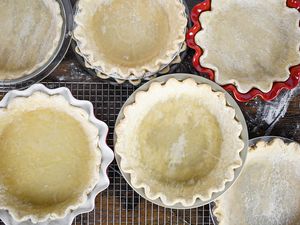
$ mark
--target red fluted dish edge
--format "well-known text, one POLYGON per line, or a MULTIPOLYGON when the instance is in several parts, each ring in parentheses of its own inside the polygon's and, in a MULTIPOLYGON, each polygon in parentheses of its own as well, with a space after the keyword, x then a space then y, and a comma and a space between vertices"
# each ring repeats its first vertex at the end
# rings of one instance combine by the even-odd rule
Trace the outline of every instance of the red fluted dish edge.
MULTIPOLYGON (((287 81, 281 82, 274 82, 271 91, 265 93, 260 90, 256 88, 251 89, 248 93, 240 93, 235 85, 231 84, 223 85, 223 88, 228 91, 233 93, 234 97, 241 102, 247 102, 254 98, 258 96, 266 101, 270 101, 277 97, 282 90, 286 89, 290 90, 294 88, 298 85, 300 78, 300 64, 290 67, 290 76, 287 81)), ((189 30, 186 36, 188 46, 196 51, 193 58, 193 65, 198 72, 207 74, 209 79, 215 81, 215 74, 213 70, 208 68, 202 67, 200 63, 200 57, 202 56, 203 52, 200 46, 197 45, 195 41, 195 35, 202 29, 201 24, 199 18, 202 12, 209 11, 211 8, 211 0, 205 0, 193 7, 191 14, 191 19, 193 23, 193 27, 189 30)), ((296 9, 300 12, 300 0, 287 0, 287 6, 296 9)))

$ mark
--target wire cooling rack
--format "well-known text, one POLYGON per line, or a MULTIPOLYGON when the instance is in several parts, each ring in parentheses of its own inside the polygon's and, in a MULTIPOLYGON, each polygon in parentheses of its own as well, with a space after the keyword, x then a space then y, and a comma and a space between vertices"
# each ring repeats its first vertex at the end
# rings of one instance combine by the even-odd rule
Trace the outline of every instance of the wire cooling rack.
MULTIPOLYGON (((186 210, 179 210, 167 209, 153 204, 145 200, 132 190, 123 178, 119 170, 115 160, 109 168, 108 173, 111 183, 108 189, 97 196, 94 211, 79 216, 74 220, 73 225, 113 225, 118 224, 123 225, 142 225, 146 224, 153 225, 158 225, 162 224, 169 225, 213 225, 210 217, 209 206, 201 207, 196 209, 186 210)), ((93 83, 51 82, 46 82, 45 85, 50 88, 67 87, 70 89, 75 98, 82 100, 87 100, 93 103, 96 117, 101 120, 107 123, 109 127, 108 144, 113 150, 113 135, 115 122, 119 112, 123 104, 136 88, 131 85, 118 85, 110 83, 102 83, 98 82, 93 83)))

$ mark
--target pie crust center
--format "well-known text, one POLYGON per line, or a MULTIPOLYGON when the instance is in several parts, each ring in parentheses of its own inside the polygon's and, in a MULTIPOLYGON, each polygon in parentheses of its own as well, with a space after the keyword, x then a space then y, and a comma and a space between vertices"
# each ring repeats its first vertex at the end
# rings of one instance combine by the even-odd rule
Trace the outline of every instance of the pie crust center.
POLYGON ((13 196, 17 197, 19 201, 25 203, 33 205, 47 206, 64 202, 76 197, 81 194, 88 180, 89 166, 87 162, 93 157, 89 150, 89 142, 79 122, 63 112, 46 109, 40 109, 38 110, 20 113, 9 123, 3 128, 0 140, 0 150, 1 154, 0 161, 0 176, 1 182, 6 190, 13 196))
POLYGON ((214 168, 217 164, 221 153, 222 134, 217 119, 205 108, 188 96, 182 96, 179 98, 170 99, 166 102, 160 102, 153 107, 144 118, 139 126, 138 133, 138 147, 141 151, 141 160, 147 169, 150 169, 153 173, 160 181, 165 183, 172 182, 180 182, 187 183, 195 178, 197 180, 208 175, 214 168))
POLYGON ((108 4, 104 4, 99 8, 91 19, 90 28, 89 28, 97 45, 97 51, 101 52, 113 63, 125 66, 140 66, 158 56, 167 44, 168 39, 169 27, 168 16, 163 7, 155 1, 143 0, 116 0, 108 4))

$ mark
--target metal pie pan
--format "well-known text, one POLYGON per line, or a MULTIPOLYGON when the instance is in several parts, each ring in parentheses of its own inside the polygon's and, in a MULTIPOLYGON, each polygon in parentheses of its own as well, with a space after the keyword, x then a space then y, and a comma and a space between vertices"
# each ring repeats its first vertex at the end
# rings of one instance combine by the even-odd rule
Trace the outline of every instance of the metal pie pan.
POLYGON ((36 70, 30 74, 16 79, 0 80, 0 89, 5 90, 19 89, 23 89, 29 86, 42 80, 52 73, 56 67, 60 64, 66 54, 71 42, 71 34, 73 21, 72 8, 70 0, 56 0, 59 4, 61 13, 63 20, 63 25, 60 40, 58 45, 55 51, 49 60, 41 67, 36 70))
MULTIPOLYGON (((113 73, 109 74, 105 73, 101 67, 96 67, 91 65, 86 55, 83 54, 78 46, 78 41, 73 34, 72 40, 73 38, 74 42, 72 42, 72 47, 80 64, 85 68, 87 72, 93 76, 97 76, 103 79, 107 79, 111 78, 118 83, 122 83, 128 81, 133 84, 138 83, 143 80, 147 80, 151 79, 157 75, 169 66, 173 68, 179 64, 177 63, 172 64, 176 58, 179 56, 184 58, 186 55, 186 50, 182 51, 182 49, 185 44, 185 40, 178 44, 178 48, 176 52, 172 56, 169 62, 165 64, 162 64, 158 70, 153 72, 147 71, 140 77, 136 77, 135 75, 131 75, 127 78, 124 78, 117 73, 113 73), (100 73, 103 76, 99 76, 100 73)), ((191 25, 191 21, 189 19, 189 12, 186 0, 177 0, 184 5, 185 9, 184 16, 186 17, 187 21, 186 27, 184 32, 185 34, 191 25)), ((78 1, 77 1, 73 11, 74 17, 75 19, 78 12, 78 1)), ((75 29, 77 25, 74 20, 73 29, 75 29)))
MULTIPOLYGON (((170 78, 174 78, 180 81, 190 78, 194 79, 198 84, 207 84, 211 86, 213 90, 224 93, 226 98, 227 104, 234 108, 236 112, 236 119, 242 124, 243 130, 242 128, 241 138, 244 143, 244 147, 240 154, 242 161, 242 165, 238 168, 234 170, 234 180, 230 181, 225 184, 225 190, 218 192, 214 192, 211 199, 207 201, 203 201, 197 198, 196 202, 192 206, 188 207, 184 206, 180 203, 170 206, 163 203, 160 198, 152 200, 146 197, 145 192, 143 188, 136 188, 132 186, 131 181, 130 174, 126 173, 121 169, 120 164, 121 159, 119 155, 115 152, 115 157, 120 170, 123 176, 129 185, 141 196, 147 200, 155 204, 166 208, 179 209, 188 209, 200 207, 208 204, 213 201, 220 196, 229 189, 232 184, 236 181, 240 174, 244 165, 247 156, 248 146, 248 132, 246 122, 242 113, 238 105, 232 97, 221 87, 215 83, 205 78, 196 75, 179 73, 177 74, 172 74, 159 77, 148 82, 137 89, 127 100, 121 109, 121 110, 116 121, 115 128, 124 117, 123 111, 125 107, 134 103, 136 93, 140 91, 147 91, 151 83, 155 82, 166 83, 170 78)), ((114 135, 114 143, 116 143, 117 137, 115 132, 114 135)))
MULTIPOLYGON (((275 139, 281 139, 285 143, 289 143, 296 142, 292 140, 284 137, 276 136, 260 136, 262 137, 257 137, 250 140, 249 141, 249 148, 253 147, 254 146, 260 141, 270 142, 274 140, 275 139)), ((211 202, 209 206, 210 216, 212 221, 214 225, 219 225, 219 223, 213 212, 215 207, 215 203, 213 202, 211 202)))

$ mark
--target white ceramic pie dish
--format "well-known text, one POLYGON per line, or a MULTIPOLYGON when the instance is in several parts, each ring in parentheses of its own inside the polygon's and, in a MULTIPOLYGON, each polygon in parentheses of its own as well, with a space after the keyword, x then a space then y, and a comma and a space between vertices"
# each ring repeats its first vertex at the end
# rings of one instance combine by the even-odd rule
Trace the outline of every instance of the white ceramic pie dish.
POLYGON ((100 169, 99 180, 93 190, 87 196, 87 200, 82 204, 74 210, 71 210, 64 218, 54 219, 55 220, 49 219, 43 222, 34 223, 29 219, 25 221, 21 222, 15 220, 7 210, 0 210, 0 218, 5 224, 10 225, 28 225, 32 224, 45 225, 70 225, 75 217, 80 214, 88 212, 94 209, 95 203, 95 199, 98 194, 104 190, 109 186, 109 180, 106 172, 109 165, 113 160, 114 156, 112 150, 107 146, 106 142, 106 138, 108 131, 108 126, 103 122, 95 118, 93 107, 89 101, 78 100, 73 97, 69 89, 64 87, 55 89, 47 89, 44 85, 40 84, 36 84, 25 90, 21 91, 15 90, 8 92, 0 102, 0 108, 4 108, 14 99, 18 97, 27 97, 31 96, 34 92, 40 92, 51 96, 54 95, 59 95, 64 97, 70 105, 80 108, 85 111, 86 111, 89 116, 89 121, 98 129, 98 133, 99 137, 98 146, 101 151, 101 160, 100 169))
MULTIPOLYGON (((287 144, 295 142, 292 140, 284 137, 276 136, 260 136, 262 137, 257 137, 250 140, 249 141, 249 148, 253 147, 254 146, 259 142, 261 141, 269 143, 275 139, 279 139, 283 141, 283 142, 287 144)), ((219 224, 218 220, 214 214, 214 209, 215 211, 216 206, 215 202, 211 202, 209 205, 210 215, 212 221, 214 225, 219 225, 219 224)))
MULTIPOLYGON (((123 176, 129 185, 139 194, 144 198, 154 203, 163 207, 169 208, 180 209, 187 209, 200 207, 209 203, 214 200, 225 192, 235 181, 238 177, 241 172, 247 155, 248 143, 248 133, 246 123, 242 113, 239 108, 237 104, 233 99, 226 91, 216 84, 202 77, 189 74, 171 74, 154 79, 137 89, 129 98, 125 103, 122 108, 117 119, 115 127, 117 127, 120 122, 124 117, 124 108, 134 103, 136 93, 142 91, 147 91, 153 82, 158 82, 163 84, 172 77, 180 81, 190 78, 194 79, 198 84, 208 84, 212 87, 213 91, 220 91, 224 93, 228 104, 235 109, 236 113, 236 118, 242 125, 242 131, 240 136, 244 144, 244 148, 240 153, 240 157, 242 161, 242 165, 234 170, 234 178, 232 181, 226 182, 224 190, 219 192, 214 192, 211 199, 207 201, 203 201, 198 198, 192 206, 185 206, 181 203, 177 203, 173 205, 165 205, 160 197, 154 199, 150 199, 146 196, 144 188, 136 188, 132 185, 131 180, 131 175, 123 171, 120 166, 121 161, 121 157, 115 150, 115 157, 121 172, 123 176)), ((116 144, 117 139, 116 132, 114 135, 114 143, 116 144)))

